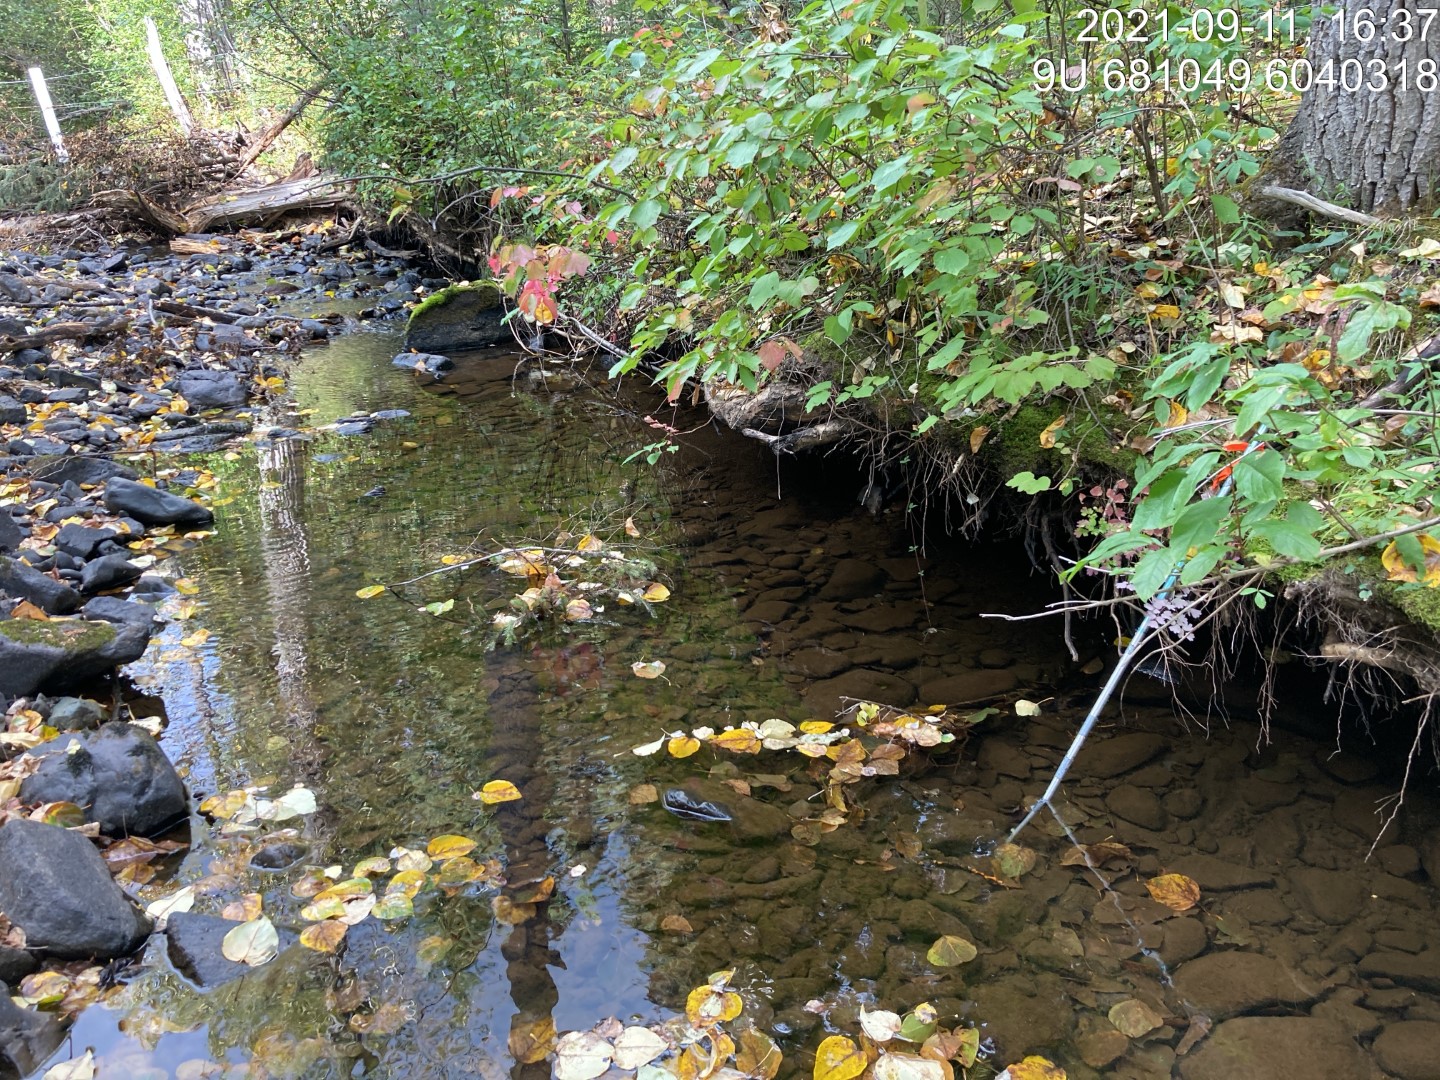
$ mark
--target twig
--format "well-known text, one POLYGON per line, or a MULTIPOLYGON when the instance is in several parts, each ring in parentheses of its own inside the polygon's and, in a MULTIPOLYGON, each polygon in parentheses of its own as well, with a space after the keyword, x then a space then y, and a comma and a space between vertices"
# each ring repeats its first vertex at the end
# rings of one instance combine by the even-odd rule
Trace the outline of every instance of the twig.
POLYGON ((1319 215, 1361 226, 1370 227, 1382 224, 1382 220, 1373 216, 1328 202, 1301 190, 1272 185, 1268 185, 1259 191, 1262 195, 1299 206, 1319 215))

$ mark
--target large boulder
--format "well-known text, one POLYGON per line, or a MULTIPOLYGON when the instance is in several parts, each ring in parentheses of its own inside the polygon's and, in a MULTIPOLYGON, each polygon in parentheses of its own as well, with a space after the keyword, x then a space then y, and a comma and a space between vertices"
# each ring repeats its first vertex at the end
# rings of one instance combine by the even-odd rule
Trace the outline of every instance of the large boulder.
POLYGON ((113 511, 126 514, 147 525, 164 525, 168 524, 207 525, 214 519, 211 511, 195 501, 134 481, 116 477, 106 482, 105 505, 113 511))
POLYGON ((404 345, 407 350, 445 355, 455 352, 501 345, 514 346, 515 340, 511 327, 502 321, 507 314, 500 289, 492 284, 483 283, 452 286, 434 294, 413 310, 407 327, 404 345))
POLYGON ((103 834, 114 836, 137 835, 152 836, 186 817, 188 808, 184 786, 173 766, 149 734, 135 725, 113 721, 86 735, 63 735, 41 746, 39 769, 23 781, 19 797, 25 803, 72 802, 85 810, 87 820, 97 822, 103 834))
POLYGON ((34 569, 22 560, 0 558, 0 592, 15 599, 24 599, 52 615, 66 615, 72 613, 79 607, 80 595, 68 585, 34 569))
POLYGON ((48 455, 34 458, 29 463, 28 470, 34 479, 62 485, 68 481, 83 485, 98 485, 116 477, 134 480, 138 475, 135 470, 106 458, 90 455, 48 455))
POLYGON ((183 398, 196 409, 227 408, 244 405, 248 399, 248 391, 234 372, 200 369, 179 373, 177 380, 178 390, 183 398))
POLYGON ((36 1071, 63 1041, 66 1031, 55 1017, 20 1007, 13 1002, 8 986, 0 981, 0 1077, 24 1076, 36 1071))
POLYGON ((81 611, 83 618, 47 621, 14 619, 0 621, 0 695, 26 696, 43 689, 57 689, 82 683, 139 658, 144 652, 155 624, 154 609, 147 604, 131 603, 112 597, 99 597, 87 603, 81 611))
POLYGON ((130 902, 112 877, 103 859, 90 841, 78 833, 36 821, 12 818, 0 827, 0 910, 26 934, 27 946, 61 959, 107 959, 132 954, 147 939, 151 928, 150 920, 130 902))

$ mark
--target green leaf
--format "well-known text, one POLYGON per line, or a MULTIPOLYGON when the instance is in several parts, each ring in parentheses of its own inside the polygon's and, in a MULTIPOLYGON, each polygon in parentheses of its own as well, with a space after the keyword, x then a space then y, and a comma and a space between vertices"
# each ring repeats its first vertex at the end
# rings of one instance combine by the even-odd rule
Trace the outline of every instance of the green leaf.
POLYGON ((1239 209, 1236 203, 1228 197, 1216 194, 1211 197, 1212 206, 1218 222, 1222 224, 1237 224, 1241 221, 1239 209))
POLYGON ((1181 552, 1187 552, 1192 548, 1204 548, 1214 543, 1222 523, 1230 515, 1231 507, 1229 498, 1213 497, 1190 505, 1183 511, 1172 528, 1170 542, 1172 549, 1181 552))
POLYGON ((1049 476, 1036 477, 1029 470, 1018 473, 1006 482, 1006 486, 1014 488, 1026 494, 1033 495, 1050 489, 1052 482, 1049 476))
POLYGON ((1364 355, 1369 350, 1371 337, 1376 333, 1392 329, 1408 327, 1411 321, 1410 310, 1401 306, 1383 301, 1359 307, 1351 316, 1340 339, 1337 349, 1337 358, 1344 363, 1350 363, 1364 355))
POLYGON ((639 152, 635 146, 627 146, 620 149, 611 159, 609 164, 612 173, 618 176, 637 160, 639 152))
POLYGON ((1236 492, 1244 500, 1254 503, 1280 499, 1283 495, 1283 480, 1285 473, 1285 460, 1279 452, 1269 449, 1265 449, 1244 455, 1235 464, 1233 472, 1236 492))
POLYGON ((885 163, 875 170, 871 181, 877 194, 881 194, 895 185, 909 173, 911 166, 910 156, 907 154, 885 163))
POLYGON ((1147 553, 1137 564, 1130 580, 1137 595, 1143 600, 1149 600, 1163 587, 1180 561, 1172 548, 1167 547, 1147 553))
POLYGON ((637 229, 647 229, 653 226, 665 209, 665 205, 657 199, 650 198, 639 201, 631 208, 628 218, 629 223, 637 229))

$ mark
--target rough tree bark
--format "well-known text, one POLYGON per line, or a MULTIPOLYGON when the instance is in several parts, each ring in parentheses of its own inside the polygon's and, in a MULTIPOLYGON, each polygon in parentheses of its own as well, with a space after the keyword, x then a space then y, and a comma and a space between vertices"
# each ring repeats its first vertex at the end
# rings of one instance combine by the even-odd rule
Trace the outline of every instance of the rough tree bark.
POLYGON ((1440 177, 1440 17, 1431 17, 1433 0, 1357 0, 1331 19, 1316 18, 1307 55, 1314 80, 1302 98, 1299 110, 1277 148, 1278 170, 1317 195, 1369 213, 1397 215, 1433 206, 1440 177), (1382 70, 1389 86, 1378 89, 1382 70), (1363 88, 1345 91, 1346 84, 1363 88))

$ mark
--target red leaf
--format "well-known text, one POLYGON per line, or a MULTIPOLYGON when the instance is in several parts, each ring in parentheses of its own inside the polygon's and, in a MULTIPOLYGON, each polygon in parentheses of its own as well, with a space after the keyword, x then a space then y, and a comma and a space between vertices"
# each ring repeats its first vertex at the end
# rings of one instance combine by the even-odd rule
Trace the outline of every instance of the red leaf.
POLYGON ((785 359, 787 349, 777 340, 770 340, 759 347, 758 354, 762 366, 768 371, 773 372, 779 368, 785 359))

